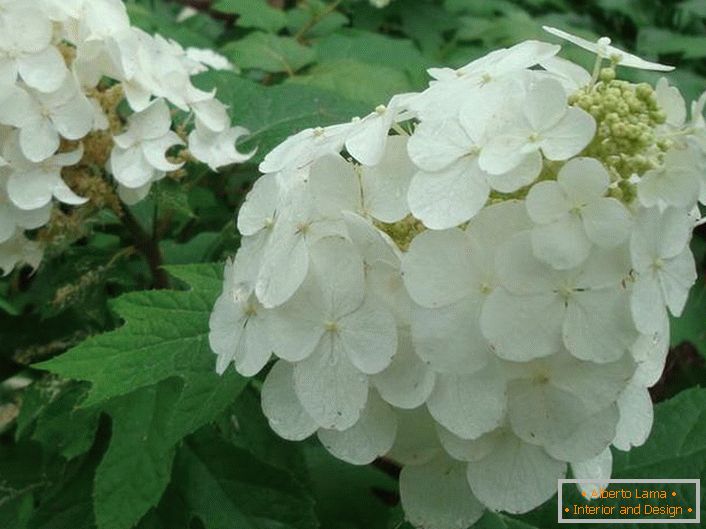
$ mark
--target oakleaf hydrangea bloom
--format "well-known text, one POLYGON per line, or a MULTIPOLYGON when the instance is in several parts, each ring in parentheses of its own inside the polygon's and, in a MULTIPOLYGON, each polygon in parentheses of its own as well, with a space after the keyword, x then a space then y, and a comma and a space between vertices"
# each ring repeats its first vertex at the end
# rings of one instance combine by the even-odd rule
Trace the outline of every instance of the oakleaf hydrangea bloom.
POLYGON ((467 529, 487 509, 523 514, 551 498, 563 476, 608 480, 612 469, 612 448, 626 450, 645 443, 653 423, 649 389, 662 375, 669 342, 669 314, 680 315, 697 272, 688 242, 706 193, 706 128, 702 114, 706 95, 693 105, 690 117, 679 91, 664 79, 654 88, 617 79, 621 67, 669 70, 613 47, 606 38, 593 44, 558 30, 549 31, 598 55, 593 73, 558 57, 559 46, 533 40, 491 53, 459 69, 434 68, 429 88, 418 94, 401 94, 365 117, 342 124, 299 131, 270 152, 260 166, 262 174, 239 212, 238 225, 244 241, 234 260, 226 266, 223 292, 212 313, 210 339, 220 373, 230 365, 247 377, 265 368, 262 406, 272 428, 285 439, 301 440, 315 434, 331 454, 352 464, 366 464, 381 456, 401 466, 400 497, 408 521, 423 529, 467 529))
POLYGON ((145 197, 153 183, 178 171, 186 161, 195 160, 208 164, 214 171, 224 166, 245 161, 252 155, 236 151, 235 141, 248 132, 241 127, 232 127, 226 108, 213 93, 199 90, 190 82, 193 75, 209 68, 233 68, 225 59, 208 50, 184 50, 176 42, 148 34, 131 26, 122 0, 50 0, 34 1, 0 0, 0 269, 8 274, 17 263, 39 264, 42 246, 25 236, 25 230, 36 230, 50 222, 52 205, 58 203, 78 206, 90 200, 71 190, 91 188, 90 179, 103 178, 115 180, 119 197, 129 205, 145 197), (189 128, 193 116, 195 125, 189 128))

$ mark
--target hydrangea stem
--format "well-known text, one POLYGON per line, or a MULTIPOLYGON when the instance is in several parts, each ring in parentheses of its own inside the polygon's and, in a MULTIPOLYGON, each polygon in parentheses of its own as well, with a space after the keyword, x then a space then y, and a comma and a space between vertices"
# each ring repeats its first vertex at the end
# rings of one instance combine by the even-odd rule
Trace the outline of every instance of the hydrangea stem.
POLYGON ((153 238, 147 233, 134 216, 127 208, 124 208, 120 218, 122 222, 134 238, 135 246, 144 256, 151 271, 154 288, 159 289, 169 288, 170 284, 169 277, 165 270, 161 267, 163 263, 161 251, 157 240, 153 238))

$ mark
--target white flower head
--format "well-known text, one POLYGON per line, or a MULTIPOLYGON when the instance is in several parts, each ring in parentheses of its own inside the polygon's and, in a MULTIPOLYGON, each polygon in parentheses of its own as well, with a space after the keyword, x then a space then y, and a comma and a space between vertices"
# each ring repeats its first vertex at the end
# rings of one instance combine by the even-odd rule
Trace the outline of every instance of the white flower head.
MULTIPOLYGON (((653 418, 648 388, 660 379, 669 346, 669 313, 680 315, 696 273, 688 239, 699 215, 695 205, 706 189, 706 128, 701 114, 706 97, 695 103, 688 121, 682 94, 662 80, 655 89, 616 79, 614 65, 666 68, 621 52, 604 40, 587 46, 599 55, 594 75, 555 55, 560 47, 532 40, 490 53, 459 69, 432 68, 430 87, 418 94, 402 94, 359 120, 295 133, 265 156, 261 175, 239 211, 238 228, 244 240, 234 263, 227 264, 224 291, 211 316, 211 339, 219 371, 232 362, 242 374, 262 368, 272 352, 278 359, 267 375, 262 392, 262 408, 273 430, 286 439, 301 440, 314 435, 337 458, 359 466, 382 456, 401 465, 400 499, 407 521, 421 529, 464 529, 479 520, 486 508, 520 515, 551 499, 569 467, 575 477, 606 481, 612 474, 611 445, 624 451, 647 441, 653 418), (604 58, 613 63, 601 71, 604 58)), ((194 112, 205 127, 217 127, 219 110, 205 106, 194 112)))

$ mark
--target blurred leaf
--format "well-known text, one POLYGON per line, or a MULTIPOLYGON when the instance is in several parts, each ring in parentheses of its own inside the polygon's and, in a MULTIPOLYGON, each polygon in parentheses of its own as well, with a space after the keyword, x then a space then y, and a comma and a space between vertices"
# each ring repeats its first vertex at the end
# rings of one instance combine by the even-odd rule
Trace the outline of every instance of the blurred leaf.
POLYGON ((168 434, 172 402, 178 391, 173 384, 165 383, 136 391, 126 396, 115 399, 107 408, 112 418, 112 432, 110 445, 97 470, 93 495, 98 529, 130 529, 142 517, 147 510, 158 502, 170 478, 175 440, 168 434))
POLYGON ((353 466, 335 458, 319 445, 308 445, 305 451, 307 463, 310 472, 317 513, 324 529, 387 529, 388 520, 393 514, 383 499, 396 500, 397 481, 372 466, 353 466))
POLYGON ((132 23, 150 34, 158 33, 165 37, 174 39, 180 44, 185 47, 213 48, 216 40, 223 31, 223 24, 204 14, 199 13, 181 22, 176 22, 172 9, 163 4, 158 8, 142 6, 128 1, 127 7, 132 23))
POLYGON ((10 301, 6 299, 2 296, 0 296, 0 309, 10 315, 15 316, 19 316, 20 312, 10 301))
POLYGON ((32 438, 42 444, 48 451, 58 453, 67 459, 71 459, 88 451, 93 443, 96 430, 98 426, 98 410, 94 408, 79 408, 79 404, 87 392, 85 385, 71 384, 61 390, 59 394, 44 407, 38 415, 32 438))
POLYGON ((242 151, 257 147, 257 152, 252 161, 256 163, 262 160, 266 153, 290 135, 309 127, 322 126, 348 121, 355 116, 366 115, 371 109, 370 105, 348 99, 334 92, 296 83, 288 83, 271 87, 263 87, 227 72, 210 72, 199 77, 199 85, 205 88, 217 87, 220 97, 229 105, 235 121, 249 129, 251 134, 240 147, 242 151))
POLYGON ((269 5, 266 0, 218 0, 212 8, 223 13, 235 14, 239 15, 236 25, 246 28, 252 28, 261 29, 275 34, 287 24, 287 18, 284 12, 269 5))
POLYGON ((409 75, 416 87, 422 88, 426 80, 426 68, 431 65, 410 40, 388 37, 384 35, 361 31, 351 30, 330 35, 315 41, 313 46, 316 51, 319 63, 333 62, 343 60, 354 60, 361 63, 382 66, 404 71, 409 75))
POLYGON ((331 34, 348 23, 348 18, 340 12, 331 9, 332 0, 328 3, 318 0, 308 0, 305 2, 299 2, 297 6, 287 11, 287 27, 292 34, 296 34, 306 28, 306 37, 313 38, 331 34))
POLYGON ((249 453, 204 432, 190 438, 179 451, 175 465, 175 483, 189 510, 201 519, 207 529, 315 529, 319 527, 314 511, 314 503, 305 490, 290 474, 259 461, 249 453))
POLYGON ((315 57, 314 51, 297 42, 294 38, 279 36, 262 32, 254 32, 241 39, 232 41, 224 46, 220 51, 226 56, 231 59, 233 63, 242 69, 257 69, 272 73, 285 72, 290 75, 314 61, 315 57))
POLYGON ((303 480, 308 479, 303 450, 303 444, 285 440, 274 433, 262 411, 259 392, 254 389, 251 385, 243 391, 232 407, 232 412, 228 417, 227 423, 222 422, 218 425, 223 437, 233 444, 250 452, 256 457, 267 464, 292 472, 303 480))
POLYGON ((185 186, 183 182, 177 182, 170 180, 162 180, 158 184, 155 188, 156 201, 161 215, 171 212, 187 218, 192 218, 195 216, 193 211, 190 206, 189 201, 188 187, 185 186))
POLYGON ((163 259, 165 263, 170 265, 191 264, 200 262, 207 259, 209 251, 214 243, 216 243, 220 234, 212 232, 201 232, 185 243, 178 243, 172 240, 163 241, 160 246, 162 251, 163 259))
POLYGON ((405 34, 417 42, 424 54, 430 57, 436 57, 439 51, 444 45, 448 33, 458 27, 458 21, 457 17, 433 2, 420 0, 411 10, 405 2, 395 2, 390 6, 390 10, 395 12, 401 18, 401 27, 405 34))
POLYGON ((602 9, 608 12, 618 13, 632 21, 638 27, 642 27, 650 25, 654 19, 656 3, 654 2, 642 0, 598 0, 597 4, 602 9))
POLYGON ((311 68, 309 75, 299 76, 288 80, 288 84, 295 84, 309 86, 324 89, 348 99, 366 103, 370 107, 364 114, 368 113, 379 104, 386 104, 393 95, 404 92, 411 91, 412 87, 407 76, 402 72, 388 67, 366 64, 351 60, 340 60, 324 63, 311 68))
POLYGON ((696 36, 680 34, 669 30, 652 27, 641 28, 638 35, 637 46, 639 52, 645 54, 647 58, 654 57, 657 55, 672 54, 679 55, 686 59, 701 59, 706 58, 706 48, 704 36, 696 36))
POLYGON ((28 529, 96 529, 92 500, 92 488, 97 462, 100 457, 100 449, 95 449, 87 456, 77 460, 70 464, 46 492, 42 496, 28 524, 28 529))
POLYGON ((706 283, 703 277, 700 277, 695 286, 691 289, 687 303, 681 316, 677 318, 671 318, 671 345, 676 346, 683 342, 689 342, 694 345, 699 352, 706 358, 706 283))

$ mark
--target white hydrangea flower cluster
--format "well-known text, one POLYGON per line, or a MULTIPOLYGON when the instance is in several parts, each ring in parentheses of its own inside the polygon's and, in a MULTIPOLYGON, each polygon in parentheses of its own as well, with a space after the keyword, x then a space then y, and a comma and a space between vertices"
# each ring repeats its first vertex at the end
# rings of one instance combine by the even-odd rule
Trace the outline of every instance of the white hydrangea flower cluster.
POLYGON ((6 274, 20 261, 36 267, 42 255, 41 246, 25 237, 24 230, 38 229, 49 221, 53 202, 78 206, 89 200, 74 192, 62 177, 65 170, 81 165, 89 173, 108 171, 117 183, 120 196, 126 203, 133 203, 145 197, 153 183, 181 167, 188 156, 170 162, 166 154, 171 148, 188 146, 190 156, 215 168, 246 160, 249 156, 236 152, 235 139, 247 131, 231 126, 226 107, 215 98, 215 93, 198 90, 191 82, 191 76, 206 69, 200 58, 212 63, 213 55, 184 50, 175 42, 151 35, 131 26, 122 0, 0 0, 0 267, 6 274), (185 126, 180 127, 181 136, 172 130, 172 108, 195 115, 195 124, 188 138, 185 126), (131 114, 126 124, 118 112, 118 107, 126 99, 131 114))
POLYGON ((662 79, 655 89, 615 79, 616 65, 668 70, 611 47, 606 38, 595 44, 552 30, 598 54, 594 75, 557 56, 560 46, 531 40, 493 52, 457 70, 432 68, 433 81, 424 93, 399 95, 367 116, 349 123, 301 131, 272 150, 259 167, 263 173, 238 214, 243 247, 226 267, 224 289, 212 313, 210 339, 220 373, 232 363, 241 375, 254 376, 276 357, 262 388, 262 406, 272 428, 285 439, 301 440, 315 433, 332 455, 354 464, 366 464, 382 456, 399 463, 401 500, 409 522, 426 529, 464 529, 480 518, 485 508, 519 514, 539 506, 557 491, 557 480, 570 472, 577 478, 609 479, 612 470, 611 445, 623 451, 644 443, 652 426, 652 405, 648 390, 661 376, 669 343, 668 311, 679 316, 697 274, 689 243, 699 200, 706 202, 706 128, 702 113, 706 95, 693 105, 689 121, 680 92, 662 79))

